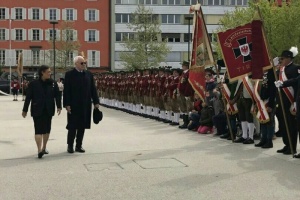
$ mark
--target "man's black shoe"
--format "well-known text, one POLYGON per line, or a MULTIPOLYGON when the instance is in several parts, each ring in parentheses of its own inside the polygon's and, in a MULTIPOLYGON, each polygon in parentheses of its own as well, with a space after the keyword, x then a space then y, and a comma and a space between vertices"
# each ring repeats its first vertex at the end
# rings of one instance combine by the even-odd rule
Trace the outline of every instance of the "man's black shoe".
POLYGON ((244 144, 254 144, 254 140, 250 138, 246 139, 243 143, 244 144))
POLYGON ((234 139, 234 143, 242 143, 247 139, 245 139, 242 137, 239 138, 235 140, 234 139))
POLYGON ((260 148, 273 148, 273 143, 271 142, 269 142, 267 143, 260 148))
MULTIPOLYGON (((290 149, 287 149, 287 150, 282 153, 286 155, 291 155, 292 153, 290 149)), ((296 151, 295 153, 297 153, 296 151)))
POLYGON ((229 134, 224 134, 219 137, 222 139, 227 139, 229 136, 229 134))
POLYGON ((284 152, 288 149, 286 145, 285 147, 279 150, 277 150, 277 153, 283 153, 284 152))
POLYGON ((38 153, 38 158, 41 159, 42 158, 44 154, 43 151, 42 151, 38 153))
POLYGON ((75 150, 77 152, 84 153, 86 151, 81 147, 76 147, 75 150))
POLYGON ((182 125, 178 127, 181 129, 187 129, 189 127, 185 124, 182 125))
POLYGON ((74 149, 73 146, 68 146, 67 150, 69 154, 70 153, 74 153, 74 149))
POLYGON ((300 158, 300 153, 296 155, 294 155, 294 158, 300 158))
POLYGON ((257 147, 261 147, 265 145, 266 143, 262 141, 261 141, 253 146, 257 147))
POLYGON ((282 137, 282 133, 279 131, 278 131, 275 133, 276 137, 282 137))

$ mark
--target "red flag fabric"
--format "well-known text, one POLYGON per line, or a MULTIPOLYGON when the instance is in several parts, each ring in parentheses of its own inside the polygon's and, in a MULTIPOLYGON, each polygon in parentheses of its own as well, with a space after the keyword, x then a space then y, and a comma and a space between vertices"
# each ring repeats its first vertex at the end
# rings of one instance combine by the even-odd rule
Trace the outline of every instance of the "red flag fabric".
POLYGON ((203 101, 205 98, 205 73, 204 71, 206 66, 213 66, 214 62, 211 45, 209 40, 203 15, 202 10, 200 4, 198 4, 192 7, 194 12, 194 23, 193 42, 192 47, 193 47, 191 55, 191 67, 189 73, 189 81, 195 91, 200 97, 203 101))
POLYGON ((252 75, 258 79, 262 78, 262 70, 266 70, 272 67, 271 66, 265 40, 263 36, 262 30, 262 26, 261 22, 255 21, 253 23, 249 23, 243 26, 235 27, 237 28, 227 30, 227 31, 218 33, 218 38, 219 44, 221 48, 224 60, 226 65, 229 78, 232 81, 236 80, 245 76, 246 75, 252 75), (254 34, 258 34, 257 36, 253 36, 254 34))

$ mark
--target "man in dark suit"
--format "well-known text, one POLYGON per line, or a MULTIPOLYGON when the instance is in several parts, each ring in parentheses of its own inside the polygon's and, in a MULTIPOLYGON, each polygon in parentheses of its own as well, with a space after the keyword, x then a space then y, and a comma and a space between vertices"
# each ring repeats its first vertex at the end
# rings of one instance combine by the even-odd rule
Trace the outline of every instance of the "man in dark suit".
POLYGON ((93 103, 95 108, 99 108, 99 99, 95 85, 93 76, 90 72, 86 70, 86 62, 82 56, 76 56, 74 59, 74 69, 66 72, 65 77, 65 81, 63 97, 63 104, 66 109, 68 113, 68 121, 67 125, 68 133, 68 140, 67 138, 68 147, 67 151, 70 153, 74 153, 73 143, 76 135, 76 146, 75 151, 82 153, 86 152, 82 147, 82 143, 84 135, 85 129, 90 129, 91 123, 91 99, 93 103))

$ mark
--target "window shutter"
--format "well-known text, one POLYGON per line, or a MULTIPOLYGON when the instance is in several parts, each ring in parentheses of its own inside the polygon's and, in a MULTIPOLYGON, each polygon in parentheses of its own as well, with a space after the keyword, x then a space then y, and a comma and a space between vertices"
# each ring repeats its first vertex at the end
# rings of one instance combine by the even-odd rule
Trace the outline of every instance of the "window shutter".
POLYGON ((12 66, 16 66, 17 65, 16 58, 16 51, 15 50, 11 50, 11 57, 10 61, 12 66))
POLYGON ((44 9, 39 9, 39 14, 40 20, 43 20, 44 14, 44 9))
POLYGON ((88 41, 88 30, 85 30, 84 33, 84 39, 85 37, 84 41, 88 41))
POLYGON ((98 42, 100 39, 100 33, 97 29, 95 32, 95 40, 98 42))
POLYGON ((40 62, 41 65, 46 64, 45 61, 45 51, 43 50, 38 51, 40 52, 40 60, 39 58, 40 62))
POLYGON ((48 41, 50 40, 50 31, 51 30, 47 29, 45 31, 45 40, 48 41))
POLYGON ((66 9, 62 9, 62 20, 66 20, 66 9))
POLYGON ((28 29, 28 40, 32 41, 33 39, 33 30, 32 29, 28 29))
POLYGON ((5 19, 10 19, 9 12, 9 8, 5 8, 5 19))
POLYGON ((67 37, 67 35, 65 34, 67 34, 66 30, 61 30, 62 36, 62 40, 65 41, 66 41, 67 37))
POLYGON ((11 40, 16 40, 16 30, 15 29, 11 29, 11 32, 9 37, 11 37, 11 40))
POLYGON ((101 67, 101 63, 100 62, 101 58, 100 60, 100 51, 96 51, 96 67, 101 67))
POLYGON ((5 66, 10 66, 10 50, 5 50, 5 66))
POLYGON ((76 50, 74 51, 73 52, 73 57, 76 58, 74 57, 78 56, 78 51, 76 50))
POLYGON ((98 21, 99 21, 100 16, 99 15, 99 10, 96 10, 95 13, 96 17, 95 15, 95 20, 98 21))
POLYGON ((55 29, 57 34, 56 36, 56 40, 59 41, 61 38, 61 31, 57 29, 55 29))
POLYGON ((32 8, 29 8, 28 11, 28 19, 31 20, 32 20, 32 8))
POLYGON ((77 32, 78 34, 77 30, 73 30, 73 35, 74 41, 77 41, 78 40, 78 36, 77 32))
POLYGON ((22 29, 23 34, 22 32, 23 36, 22 34, 22 39, 23 41, 27 40, 27 38, 26 29, 22 29))
POLYGON ((24 66, 31 66, 32 62, 31 55, 31 50, 23 50, 23 62, 24 66))
POLYGON ((88 21, 88 12, 87 8, 84 12, 85 20, 86 21, 88 21))
POLYGON ((5 40, 9 40, 11 36, 8 34, 10 34, 9 29, 5 29, 5 40))
POLYGON ((43 41, 44 36, 43 35, 43 29, 39 29, 39 33, 40 39, 39 37, 40 41, 43 41))
POLYGON ((87 67, 92 67, 92 50, 88 50, 87 53, 88 54, 87 67))
POLYGON ((49 13, 49 9, 45 9, 45 20, 49 20, 50 18, 49 13))
POLYGON ((26 19, 27 15, 26 10, 26 8, 22 8, 22 19, 26 19))
POLYGON ((11 8, 11 14, 10 19, 15 19, 15 8, 11 8))
POLYGON ((77 19, 77 9, 73 9, 73 13, 74 21, 78 20, 77 19))
POLYGON ((50 63, 50 56, 51 58, 50 51, 51 50, 45 50, 44 53, 44 59, 43 63, 47 65, 50 65, 51 61, 50 63))
POLYGON ((60 20, 60 9, 56 9, 56 20, 60 20))

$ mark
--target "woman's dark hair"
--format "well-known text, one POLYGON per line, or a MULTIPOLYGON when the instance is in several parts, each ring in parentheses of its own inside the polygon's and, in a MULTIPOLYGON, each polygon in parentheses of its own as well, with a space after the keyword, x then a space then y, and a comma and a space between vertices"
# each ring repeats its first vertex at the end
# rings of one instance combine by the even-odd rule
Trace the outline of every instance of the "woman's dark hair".
POLYGON ((42 73, 49 69, 50 67, 46 65, 42 65, 39 69, 38 71, 39 79, 43 78, 42 77, 42 73))

